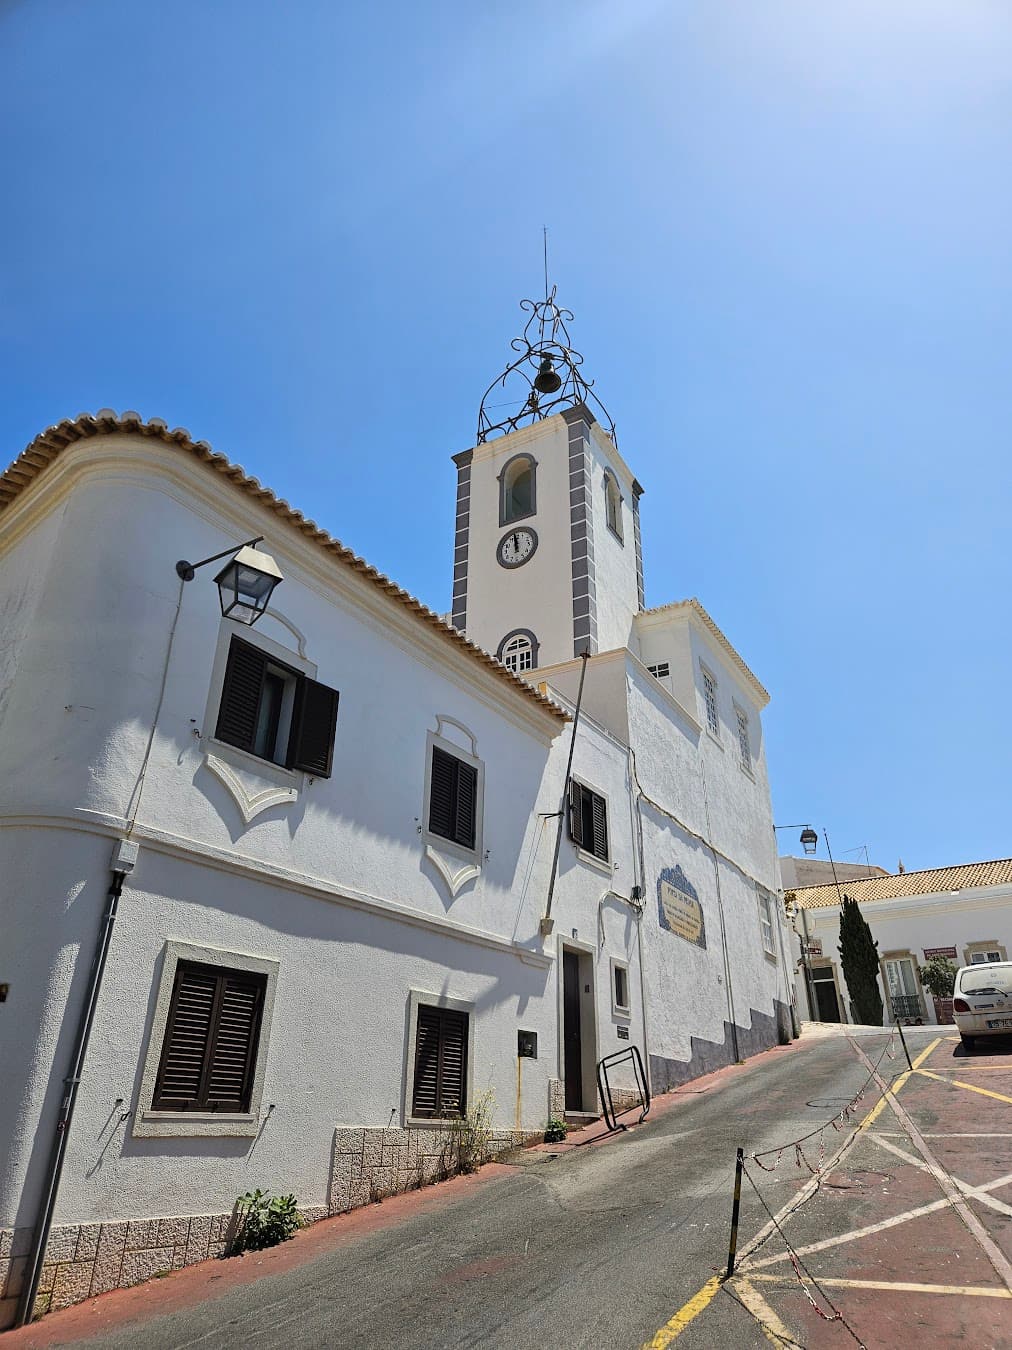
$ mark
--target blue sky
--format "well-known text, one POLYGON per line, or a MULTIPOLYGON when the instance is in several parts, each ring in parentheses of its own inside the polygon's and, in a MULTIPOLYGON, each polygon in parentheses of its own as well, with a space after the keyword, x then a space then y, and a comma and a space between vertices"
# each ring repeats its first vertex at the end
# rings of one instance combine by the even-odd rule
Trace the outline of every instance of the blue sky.
POLYGON ((618 426, 622 452, 646 488, 643 513, 648 605, 698 595, 774 696, 765 723, 776 819, 828 828, 835 854, 913 869, 1010 853, 1009 364, 1012 345, 1012 11, 1004 0, 589 1, 354 5, 315 1, 141 5, 111 0, 10 0, 0 6, 0 139, 6 203, 0 219, 1 459, 11 459, 43 426, 85 410, 132 408, 206 438, 439 611, 448 609, 455 477, 449 455, 472 444, 479 396, 504 364, 523 298, 541 289, 541 225, 549 225, 553 281, 576 316, 572 337, 618 426))

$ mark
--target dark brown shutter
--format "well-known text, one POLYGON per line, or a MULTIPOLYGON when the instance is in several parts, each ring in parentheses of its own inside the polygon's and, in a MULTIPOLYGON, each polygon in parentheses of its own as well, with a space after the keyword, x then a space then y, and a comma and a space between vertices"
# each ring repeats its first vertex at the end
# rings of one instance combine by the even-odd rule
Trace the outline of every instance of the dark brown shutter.
POLYGON ((412 1114, 419 1117, 462 1116, 466 1110, 466 1077, 468 1018, 466 1014, 454 1010, 418 1005, 412 1104, 412 1114))
POLYGON ((608 857, 608 837, 606 803, 603 797, 595 793, 591 793, 593 814, 594 837, 592 850, 595 856, 602 860, 607 861, 608 857))
POLYGON ((229 650, 215 735, 217 739, 252 753, 267 662, 266 654, 251 645, 233 637, 229 650))
POLYGON ((201 1110, 243 1112, 249 1109, 267 976, 184 962, 178 963, 161 1059, 152 1104, 153 1109, 174 1111, 201 1110))
POLYGON ((456 764, 457 791, 456 796, 455 842, 472 850, 475 844, 476 830, 477 771, 474 766, 458 760, 456 764))
POLYGON ((453 838, 455 786, 454 757, 433 746, 432 750, 430 780, 429 831, 445 838, 453 838))
POLYGON ((568 802, 569 832, 571 839, 578 845, 583 846, 582 789, 582 785, 571 778, 569 786, 568 802))
POLYGON ((289 752, 289 767, 302 770, 317 777, 326 778, 331 777, 339 698, 339 692, 313 680, 303 677, 298 682, 289 752))

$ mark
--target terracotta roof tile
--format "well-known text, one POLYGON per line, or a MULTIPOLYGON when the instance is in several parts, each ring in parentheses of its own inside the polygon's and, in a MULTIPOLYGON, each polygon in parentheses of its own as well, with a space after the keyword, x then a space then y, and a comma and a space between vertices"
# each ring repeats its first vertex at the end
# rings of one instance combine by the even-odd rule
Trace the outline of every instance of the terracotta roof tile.
MULTIPOLYGON (((965 890, 1012 883, 1012 858, 964 864, 951 867, 840 881, 840 892, 860 903, 872 901, 965 890)), ((814 886, 794 889, 792 893, 800 907, 807 909, 835 906, 840 902, 836 884, 814 886)))
POLYGON ((567 714, 549 698, 505 668, 498 660, 477 646, 423 604, 354 553, 275 493, 201 440, 193 440, 187 428, 170 429, 162 419, 151 419, 145 423, 138 413, 129 410, 119 415, 106 408, 94 415, 84 414, 58 423, 36 437, 0 477, 0 514, 47 469, 69 445, 103 434, 132 433, 150 437, 195 456, 326 551, 340 565, 352 569, 398 604, 486 669, 505 686, 559 721, 569 721, 567 714))

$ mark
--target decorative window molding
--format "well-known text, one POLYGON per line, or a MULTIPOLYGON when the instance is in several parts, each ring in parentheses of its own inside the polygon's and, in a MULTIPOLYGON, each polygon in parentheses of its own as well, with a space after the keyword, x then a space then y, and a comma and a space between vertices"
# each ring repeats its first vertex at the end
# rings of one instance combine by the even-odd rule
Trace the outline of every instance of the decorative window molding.
POLYGON ((571 777, 568 794, 568 826, 569 836, 583 857, 610 868, 610 847, 607 800, 605 796, 576 779, 571 777))
POLYGON ((507 633, 500 643, 496 653, 497 658, 513 673, 519 674, 537 667, 539 644, 535 635, 530 629, 520 628, 507 633))
POLYGON ((499 521, 500 527, 530 518, 536 514, 536 483, 537 461, 529 453, 519 453, 506 462, 498 476, 499 488, 499 521))
POLYGON ((700 667, 705 713, 705 720, 708 731, 716 740, 720 741, 720 727, 717 694, 717 679, 701 662, 700 667))
POLYGON ((605 520, 609 530, 624 547, 624 535, 622 517, 623 498, 617 477, 609 467, 604 469, 605 520))
POLYGON ((964 965, 986 964, 997 961, 1007 961, 1006 946, 994 940, 971 942, 964 949, 964 965))
MULTIPOLYGON (((138 1137, 255 1136, 259 1128, 269 1036, 279 965, 277 961, 176 941, 165 942, 154 1015, 148 1037, 139 1098, 131 1133, 138 1137), (194 1109, 154 1109, 158 1093, 164 1100, 167 1086, 159 1078, 181 962, 184 973, 207 974, 209 982, 218 971, 222 976, 235 975, 240 996, 244 987, 260 989, 259 1004, 250 1040, 243 1090, 246 1110, 213 1110, 205 1105, 194 1109)), ((215 1006, 204 1011, 210 1019, 208 1034, 215 1037, 220 1023, 222 992, 214 993, 215 1006)), ((180 991, 185 998, 189 992, 184 988, 180 991)))
POLYGON ((631 1015, 631 998, 628 963, 616 958, 610 958, 612 1012, 614 1016, 628 1019, 631 1015))
POLYGON ((409 991, 408 1012, 407 1061, 404 1079, 403 1116, 406 1126, 441 1126, 445 1120, 462 1118, 473 1095, 474 1038, 475 1004, 445 995, 413 989, 409 991))
MULTIPOLYGON (((439 853, 454 855, 474 865, 473 876, 478 873, 483 852, 484 763, 477 757, 475 738, 467 729, 447 718, 439 717, 436 722, 441 731, 427 733, 422 823, 421 832, 426 844, 439 853), (441 733, 444 724, 454 724, 469 740, 473 749, 471 754, 441 733)), ((454 894, 470 875, 461 878, 459 870, 450 882, 446 868, 441 868, 454 894)))

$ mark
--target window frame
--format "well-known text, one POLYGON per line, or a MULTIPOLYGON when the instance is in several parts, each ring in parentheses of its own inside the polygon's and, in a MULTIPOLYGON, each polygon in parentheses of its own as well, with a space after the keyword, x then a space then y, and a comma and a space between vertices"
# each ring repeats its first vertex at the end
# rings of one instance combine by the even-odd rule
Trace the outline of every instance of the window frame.
POLYGON ((537 514, 537 474, 538 464, 533 455, 528 452, 519 452, 508 459, 497 476, 499 487, 499 528, 532 518, 537 514), (520 460, 526 461, 530 464, 531 478, 531 509, 525 513, 510 515, 506 511, 507 471, 520 460))
POLYGON ((719 700, 718 695, 719 683, 715 674, 701 660, 699 664, 704 710, 704 724, 708 733, 713 740, 722 745, 720 732, 719 700), (712 689, 712 711, 716 729, 711 721, 711 710, 710 701, 707 696, 707 686, 708 682, 712 689))
POLYGON ((734 699, 733 703, 739 767, 749 778, 754 778, 754 763, 751 750, 750 728, 751 724, 748 711, 734 699))
POLYGON ((776 925, 776 898, 773 892, 762 886, 757 882, 756 887, 757 907, 761 944, 764 956, 775 964, 777 960, 776 925), (766 929, 768 925, 769 931, 769 946, 766 941, 766 929))
POLYGON ((647 664, 647 670, 654 679, 660 682, 666 679, 670 679, 670 661, 664 661, 655 663, 651 665, 647 664))
POLYGON ((610 974, 612 1013, 615 1017, 626 1020, 631 1019, 632 1013, 631 983, 629 976, 629 963, 618 958, 610 957, 610 974), (618 972, 623 972, 627 1002, 623 1005, 619 1002, 618 995, 618 972))
POLYGON ((992 964, 988 959, 987 953, 998 952, 1000 962, 1008 961, 1007 950, 1005 944, 992 940, 968 942, 964 948, 964 957, 963 966, 992 964), (975 963, 972 958, 974 954, 983 955, 984 959, 975 963))
MULTIPOLYGON (((469 753, 457 743, 438 733, 430 730, 426 738, 425 766, 420 831, 424 842, 437 851, 454 855, 479 865, 483 859, 484 763, 475 753, 469 753), (429 829, 431 799, 433 752, 434 747, 457 758, 477 770, 475 793, 475 843, 472 849, 429 829)), ((471 737, 473 750, 478 747, 471 737)), ((448 719, 442 718, 440 723, 445 723, 448 719)))
MULTIPOLYGON (((525 628, 517 628, 504 635, 497 649, 496 657, 507 669, 511 669, 506 663, 505 659, 506 649, 510 642, 518 638, 525 638, 530 646, 532 665, 528 669, 536 669, 538 665, 539 653, 539 645, 538 640, 532 630, 525 628)), ((524 671, 512 671, 512 673, 521 675, 524 671)))
POLYGON ((608 529, 620 544, 624 546, 623 508, 624 498, 617 476, 612 469, 607 466, 604 470, 605 522, 608 529), (614 501, 614 514, 611 508, 614 501))
POLYGON ((255 1137, 259 1128, 279 961, 175 940, 167 940, 163 947, 156 999, 147 1038, 142 1075, 131 1132, 135 1137, 255 1137), (172 1111, 156 1110, 152 1104, 164 1047, 173 992, 179 962, 200 964, 238 973, 266 976, 254 1062, 248 1111, 226 1112, 203 1110, 172 1111))
POLYGON ((467 1044, 464 1083, 465 1100, 464 1109, 474 1101, 474 1080, 476 1005, 472 1002, 444 994, 412 988, 409 992, 407 1014, 407 1033, 402 1102, 402 1117, 405 1127, 419 1127, 431 1129, 444 1129, 448 1121, 457 1117, 427 1116, 413 1115, 413 1106, 417 1043, 418 1009, 420 1005, 458 1012, 467 1016, 467 1044))
POLYGON ((610 875, 614 870, 614 853, 610 803, 607 795, 575 775, 571 775, 566 794, 566 829, 571 842, 579 857, 610 875), (600 800, 604 805, 607 855, 603 858, 591 848, 587 848, 582 840, 582 796, 585 793, 600 800), (573 834, 573 787, 578 789, 581 795, 581 830, 579 839, 573 834))

